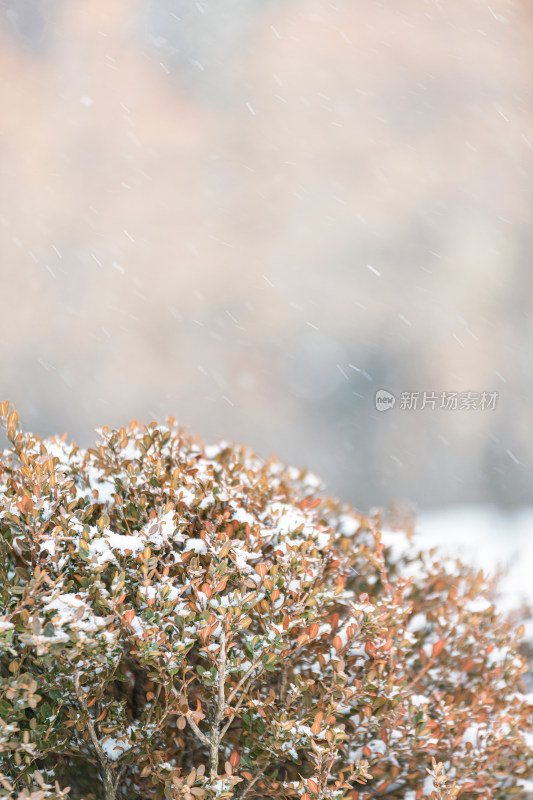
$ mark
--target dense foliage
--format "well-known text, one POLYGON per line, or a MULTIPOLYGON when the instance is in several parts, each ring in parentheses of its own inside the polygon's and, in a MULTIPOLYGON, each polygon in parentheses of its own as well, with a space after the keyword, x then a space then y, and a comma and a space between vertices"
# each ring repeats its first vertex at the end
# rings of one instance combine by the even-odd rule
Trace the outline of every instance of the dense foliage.
POLYGON ((139 800, 213 798, 308 800, 503 798, 517 797, 531 770, 531 697, 523 693, 521 677, 526 667, 516 648, 520 634, 502 620, 488 598, 484 575, 416 548, 406 533, 381 530, 379 517, 364 518, 347 505, 319 496, 319 480, 306 472, 261 459, 247 449, 230 445, 202 446, 173 423, 100 431, 95 449, 83 450, 61 438, 41 439, 20 429, 16 413, 4 402, 0 410, 10 443, 0 463, 0 784, 6 797, 63 798, 69 785, 71 797, 139 800))

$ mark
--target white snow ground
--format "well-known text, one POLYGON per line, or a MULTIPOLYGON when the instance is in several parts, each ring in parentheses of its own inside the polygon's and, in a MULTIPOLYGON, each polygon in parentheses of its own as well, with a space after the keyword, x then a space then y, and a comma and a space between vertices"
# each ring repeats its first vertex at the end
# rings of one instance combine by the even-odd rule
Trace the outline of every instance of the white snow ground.
MULTIPOLYGON (((509 510, 487 505, 464 505, 423 512, 418 515, 416 525, 420 543, 431 546, 437 546, 449 555, 459 555, 466 561, 475 565, 492 575, 499 568, 508 569, 499 582, 501 596, 498 606, 504 610, 511 610, 521 606, 525 600, 533 607, 533 507, 525 507, 509 510)), ((526 625, 529 638, 533 640, 533 621, 526 625)))

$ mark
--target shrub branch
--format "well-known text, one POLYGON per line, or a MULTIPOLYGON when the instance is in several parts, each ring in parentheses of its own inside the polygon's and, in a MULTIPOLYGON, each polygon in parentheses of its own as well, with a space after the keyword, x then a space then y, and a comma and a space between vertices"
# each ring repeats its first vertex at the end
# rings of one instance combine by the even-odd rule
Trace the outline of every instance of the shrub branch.
POLYGON ((78 702, 86 717, 89 734, 101 767, 102 778, 104 786, 105 800, 116 800, 119 780, 122 774, 120 770, 116 779, 114 779, 112 767, 100 743, 88 708, 85 696, 80 684, 79 672, 76 668, 73 672, 74 687, 78 702))

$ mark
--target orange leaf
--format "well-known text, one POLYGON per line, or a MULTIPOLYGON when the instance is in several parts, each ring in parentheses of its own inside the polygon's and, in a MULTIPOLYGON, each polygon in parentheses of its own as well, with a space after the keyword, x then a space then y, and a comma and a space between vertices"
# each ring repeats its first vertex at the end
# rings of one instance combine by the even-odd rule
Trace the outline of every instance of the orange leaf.
POLYGON ((319 712, 316 716, 313 724, 311 727, 311 732, 314 734, 319 734, 321 730, 321 725, 323 717, 323 713, 319 712))
POLYGON ((316 636, 318 632, 319 628, 319 626, 317 622, 315 622, 310 625, 309 632, 309 636, 312 638, 316 636))
POLYGON ((311 790, 312 792, 317 793, 318 793, 318 785, 316 781, 308 777, 307 782, 308 786, 311 790))
POLYGON ((240 762, 240 756, 238 752, 237 751, 233 751, 230 756, 229 760, 232 767, 236 768, 240 762))
POLYGON ((443 639, 439 639, 434 645, 432 651, 432 658, 437 658, 438 656, 441 652, 445 644, 445 640, 443 639))
POLYGON ((375 647, 372 642, 368 641, 366 641, 364 649, 365 649, 365 653, 370 656, 374 656, 375 654, 375 647))
POLYGON ((341 650, 342 648, 342 641, 340 637, 341 636, 336 635, 333 639, 332 643, 337 652, 341 650))
POLYGON ((135 612, 133 609, 129 609, 129 610, 125 612, 124 617, 128 623, 131 623, 133 619, 135 616, 135 612))
POLYGON ((26 513, 30 512, 33 508, 33 502, 31 498, 26 495, 23 495, 20 500, 20 507, 23 512, 26 513))
POLYGON ((207 626, 199 630, 198 633, 202 641, 205 643, 211 634, 212 631, 211 626, 207 626))

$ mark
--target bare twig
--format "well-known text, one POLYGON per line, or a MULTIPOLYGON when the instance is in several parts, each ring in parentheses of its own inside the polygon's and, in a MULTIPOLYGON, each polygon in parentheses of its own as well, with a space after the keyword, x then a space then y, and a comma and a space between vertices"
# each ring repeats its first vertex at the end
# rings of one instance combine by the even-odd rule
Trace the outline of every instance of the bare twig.
MULTIPOLYGON (((250 676, 250 679, 246 685, 227 722, 220 733, 220 740, 221 740, 229 728, 242 704, 245 699, 253 679, 250 676)), ((235 696, 237 691, 243 687, 245 681, 251 674, 255 668, 262 661, 259 659, 249 668, 245 675, 230 694, 228 698, 227 706, 235 696)), ((284 700, 286 692, 288 667, 285 663, 282 671, 281 684, 283 693, 282 700, 284 700)))
POLYGON ((406 690, 410 690, 418 681, 434 664, 437 660, 440 652, 435 655, 430 657, 430 658, 426 665, 422 668, 408 685, 407 684, 406 690))
POLYGON ((114 785, 115 792, 117 792, 120 781, 126 769, 126 765, 124 763, 119 769, 115 778, 114 785))
POLYGON ((220 724, 224 716, 226 704, 225 695, 226 652, 226 634, 223 629, 220 639, 220 649, 217 661, 218 671, 218 693, 216 710, 211 723, 210 738, 210 755, 209 759, 210 769, 210 775, 212 779, 217 777, 218 773, 219 749, 221 737, 220 728, 220 724))
POLYGON ((390 786, 384 790, 374 791, 376 792, 370 792, 371 798, 380 798, 385 797, 394 792, 407 788, 407 784, 403 783, 395 783, 390 786))
POLYGON ((377 553, 375 562, 378 568, 380 575, 380 579, 388 599, 392 599, 392 590, 388 578, 385 560, 383 555, 384 545, 381 541, 376 541, 376 549, 377 553))
POLYGON ((193 717, 192 712, 188 710, 185 716, 195 734, 202 743, 208 746, 210 745, 210 741, 208 737, 203 733, 195 721, 193 717))
POLYGON ((116 796, 121 772, 119 772, 115 781, 113 775, 113 771, 109 761, 101 745, 96 732, 92 718, 90 714, 85 695, 80 684, 78 669, 74 669, 73 674, 75 692, 79 703, 86 717, 89 734, 99 761, 101 766, 102 778, 104 786, 105 800, 116 800, 116 796))
MULTIPOLYGON (((190 726, 194 733, 201 743, 209 747, 210 745, 210 741, 208 737, 202 732, 195 720, 192 712, 189 707, 185 715, 185 716, 190 726)), ((180 695, 177 690, 173 685, 171 689, 173 695, 179 700, 181 700, 180 695)), ((187 694, 185 691, 185 699, 188 707, 189 704, 187 694)))
POLYGON ((162 688, 162 684, 158 684, 156 691, 156 693, 144 724, 145 729, 147 729, 151 721, 154 710, 158 703, 162 688))
MULTIPOLYGON (((209 748, 209 765, 211 778, 215 778, 218 774, 219 750, 221 742, 243 701, 249 688, 249 682, 228 721, 221 730, 220 726, 224 718, 226 710, 239 691, 247 682, 253 672, 261 662, 261 658, 257 659, 249 668, 230 693, 228 698, 225 697, 225 692, 227 648, 226 632, 222 631, 220 639, 220 649, 217 659, 218 672, 216 706, 211 721, 209 735, 205 734, 200 728, 194 718, 193 713, 189 708, 185 715, 191 728, 200 742, 209 748)), ((176 688, 172 686, 172 692, 179 700, 180 696, 176 688)))
POLYGON ((280 689, 280 701, 282 704, 284 703, 287 689, 288 677, 288 663, 283 663, 281 672, 280 689))
POLYGON ((239 699, 231 713, 227 722, 223 728, 221 732, 220 736, 221 740, 229 728, 242 704, 245 699, 252 682, 251 678, 248 683, 244 689, 239 699))
POLYGON ((244 800, 251 790, 255 784, 263 775, 266 767, 262 767, 248 783, 239 798, 239 800, 244 800))
POLYGON ((249 668, 245 674, 240 680, 231 692, 227 700, 227 704, 231 703, 235 697, 237 693, 242 687, 257 666, 260 664, 264 654, 261 655, 249 668))
POLYGON ((216 717, 217 722, 220 723, 224 716, 226 702, 225 701, 225 682, 226 660, 226 636, 225 631, 222 631, 220 639, 220 651, 218 661, 218 666, 219 670, 218 675, 218 703, 216 717))

